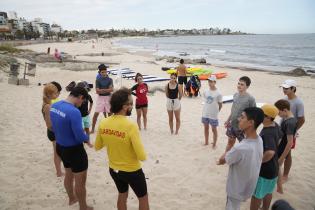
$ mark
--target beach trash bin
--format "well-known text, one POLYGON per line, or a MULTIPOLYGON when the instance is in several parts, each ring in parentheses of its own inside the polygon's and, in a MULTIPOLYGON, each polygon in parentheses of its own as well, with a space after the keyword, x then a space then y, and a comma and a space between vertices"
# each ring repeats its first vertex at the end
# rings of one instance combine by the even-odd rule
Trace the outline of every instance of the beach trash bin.
POLYGON ((34 78, 36 71, 36 63, 28 63, 27 75, 29 76, 33 76, 34 78))
POLYGON ((16 78, 19 74, 19 70, 20 64, 16 63, 11 63, 10 66, 10 76, 15 76, 16 78))

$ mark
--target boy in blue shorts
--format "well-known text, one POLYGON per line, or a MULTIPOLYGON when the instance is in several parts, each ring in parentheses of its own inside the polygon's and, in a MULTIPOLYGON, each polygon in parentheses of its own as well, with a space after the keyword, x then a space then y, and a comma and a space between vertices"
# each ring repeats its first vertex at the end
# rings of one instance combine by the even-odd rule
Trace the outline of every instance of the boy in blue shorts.
POLYGON ((255 190, 251 200, 250 210, 258 210, 263 200, 262 210, 268 210, 272 199, 272 194, 274 190, 277 183, 278 177, 279 166, 278 161, 278 157, 277 152, 278 144, 282 136, 282 132, 280 127, 274 120, 280 111, 274 105, 266 104, 261 107, 264 113, 263 128, 260 134, 263 141, 263 147, 264 151, 259 176, 255 190))
POLYGON ((222 96, 216 87, 216 76, 214 75, 210 75, 212 76, 208 78, 209 89, 206 90, 203 95, 204 99, 204 105, 202 113, 202 122, 204 125, 205 145, 209 145, 209 125, 211 125, 213 136, 213 140, 212 146, 213 150, 216 146, 217 138, 218 138, 217 127, 219 125, 218 120, 218 114, 222 107, 222 96))

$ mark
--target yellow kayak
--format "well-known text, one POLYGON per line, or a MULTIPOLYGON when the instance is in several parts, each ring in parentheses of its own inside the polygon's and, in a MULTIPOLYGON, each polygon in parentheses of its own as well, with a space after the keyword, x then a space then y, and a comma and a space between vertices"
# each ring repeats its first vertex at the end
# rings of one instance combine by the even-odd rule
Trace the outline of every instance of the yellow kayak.
MULTIPOLYGON (((193 73, 193 72, 202 70, 202 68, 198 67, 194 67, 192 68, 187 68, 187 72, 189 73, 193 73)), ((168 74, 177 73, 177 70, 175 69, 171 69, 166 71, 168 74)))

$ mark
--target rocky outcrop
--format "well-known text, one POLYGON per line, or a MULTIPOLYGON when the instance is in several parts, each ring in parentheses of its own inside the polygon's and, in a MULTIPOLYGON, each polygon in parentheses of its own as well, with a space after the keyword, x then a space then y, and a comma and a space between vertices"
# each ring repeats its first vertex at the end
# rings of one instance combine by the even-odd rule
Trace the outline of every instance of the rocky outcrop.
MULTIPOLYGON (((171 56, 159 56, 161 57, 156 57, 156 61, 165 60, 170 63, 177 63, 181 60, 180 59, 179 57, 171 56)), ((186 58, 188 59, 184 59, 186 64, 207 64, 207 62, 205 58, 192 59, 186 58)))
POLYGON ((294 76, 306 76, 309 74, 302 68, 299 67, 294 69, 290 71, 289 70, 289 74, 293 75, 294 76))

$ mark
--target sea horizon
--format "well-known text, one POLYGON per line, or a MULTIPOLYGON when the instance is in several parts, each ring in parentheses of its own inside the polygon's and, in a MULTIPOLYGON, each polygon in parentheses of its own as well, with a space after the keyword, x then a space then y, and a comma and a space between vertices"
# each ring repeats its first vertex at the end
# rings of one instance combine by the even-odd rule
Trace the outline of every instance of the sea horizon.
POLYGON ((305 33, 303 34, 256 34, 234 35, 219 35, 181 36, 149 37, 126 38, 116 40, 114 44, 127 49, 132 52, 137 51, 151 51, 156 56, 172 56, 191 59, 200 58, 206 59, 207 63, 213 64, 245 67, 273 71, 289 71, 299 67, 307 70, 315 70, 315 33, 305 33))

